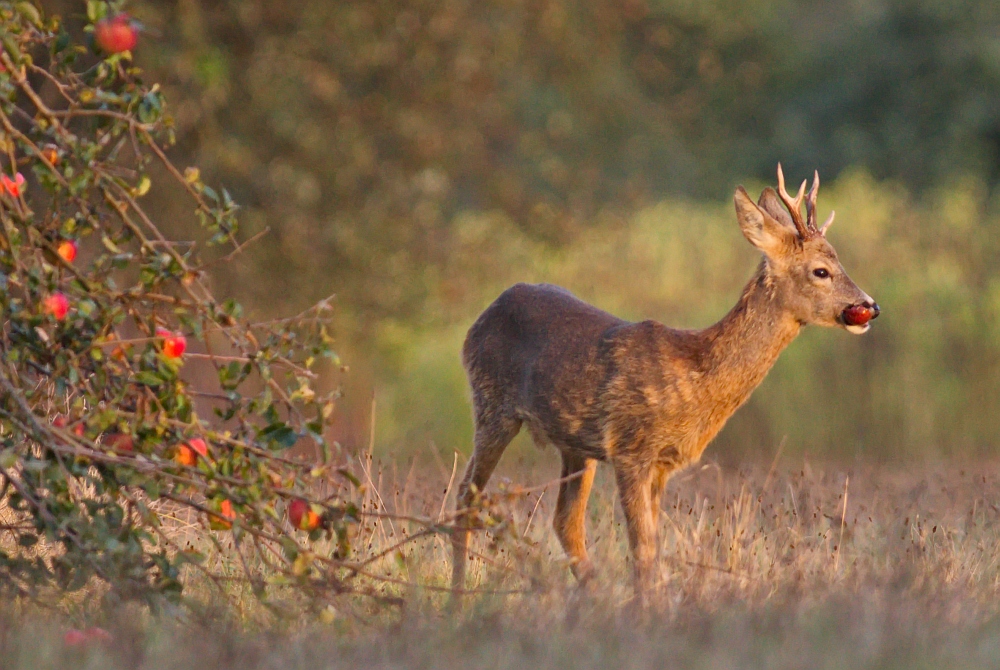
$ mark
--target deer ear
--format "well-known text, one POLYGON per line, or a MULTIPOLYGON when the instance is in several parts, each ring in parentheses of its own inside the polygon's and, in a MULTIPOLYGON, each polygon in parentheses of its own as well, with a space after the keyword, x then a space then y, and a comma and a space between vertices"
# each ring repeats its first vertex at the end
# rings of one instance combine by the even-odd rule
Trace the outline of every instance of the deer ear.
POLYGON ((758 207, 772 216, 775 220, 793 230, 795 230, 794 223, 788 211, 780 201, 777 194, 773 188, 768 187, 763 190, 757 203, 758 207))
POLYGON ((793 247, 795 234, 793 227, 777 220, 771 213, 755 204, 742 186, 736 188, 734 199, 738 222, 744 235, 749 242, 770 257, 774 258, 786 253, 793 247))

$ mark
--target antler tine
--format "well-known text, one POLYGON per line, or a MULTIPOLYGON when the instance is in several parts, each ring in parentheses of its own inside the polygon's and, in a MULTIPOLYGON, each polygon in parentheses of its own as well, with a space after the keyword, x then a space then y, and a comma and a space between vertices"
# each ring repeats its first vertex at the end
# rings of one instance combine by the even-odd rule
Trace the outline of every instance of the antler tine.
POLYGON ((835 211, 831 211, 831 212, 827 219, 819 230, 819 234, 825 237, 827 229, 832 225, 835 215, 835 211))
POLYGON ((801 215, 801 206, 804 195, 807 182, 803 181, 795 198, 791 198, 787 192, 785 186, 783 171, 780 162, 777 169, 778 183, 778 194, 788 209, 794 224, 800 235, 803 239, 810 236, 809 230, 801 215))
POLYGON ((814 177, 812 185, 806 198, 806 203, 807 219, 806 224, 809 229, 818 231, 817 220, 816 202, 819 188, 819 183, 818 169, 814 173, 814 177))

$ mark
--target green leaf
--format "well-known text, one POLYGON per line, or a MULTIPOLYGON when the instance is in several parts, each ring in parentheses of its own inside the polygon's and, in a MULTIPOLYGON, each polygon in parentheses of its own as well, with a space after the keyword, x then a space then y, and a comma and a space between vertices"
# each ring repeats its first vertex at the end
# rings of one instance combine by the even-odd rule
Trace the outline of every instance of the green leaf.
POLYGON ((135 374, 134 380, 138 383, 145 386, 154 387, 160 386, 165 380, 156 373, 151 371, 141 371, 135 374))
POLYGON ((0 466, 9 471, 18 461, 18 453, 12 447, 0 452, 0 466))
POLYGON ((122 253, 119 247, 113 242, 109 236, 103 235, 101 240, 103 245, 113 254, 120 254, 122 253))
POLYGON ((298 438, 296 431, 285 423, 275 423, 268 426, 257 434, 258 436, 279 448, 288 448, 294 445, 298 438))
POLYGON ((86 12, 88 20, 93 23, 104 17, 106 13, 106 3, 99 0, 87 0, 86 12))
POLYGON ((59 53, 65 50, 70 43, 70 34, 64 31, 60 31, 60 33, 53 47, 53 53, 59 53))
POLYGON ((19 2, 15 5, 18 11, 36 26, 41 26, 41 16, 37 8, 28 2, 19 2))

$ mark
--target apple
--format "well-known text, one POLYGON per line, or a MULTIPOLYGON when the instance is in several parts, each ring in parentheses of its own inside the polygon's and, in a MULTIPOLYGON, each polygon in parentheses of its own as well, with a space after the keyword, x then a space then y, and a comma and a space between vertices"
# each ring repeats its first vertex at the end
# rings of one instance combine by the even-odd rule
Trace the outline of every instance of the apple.
POLYGON ((56 292, 43 299, 42 304, 43 312, 47 313, 53 316, 58 320, 64 320, 69 310, 69 300, 62 292, 56 292))
MULTIPOLYGON (((60 414, 55 417, 52 421, 53 425, 58 428, 65 428, 69 425, 69 421, 67 417, 60 414)), ((82 421, 81 421, 74 424, 71 429, 73 434, 79 437, 83 436, 85 431, 85 427, 82 421)))
POLYGON ((307 531, 312 531, 319 527, 321 520, 320 516, 312 509, 311 505, 304 500, 300 499, 295 499, 290 503, 288 513, 289 519, 295 528, 307 531))
POLYGON ((14 198, 18 198, 24 190, 25 178, 19 171, 13 178, 7 176, 6 174, 0 175, 0 187, 14 198))
POLYGON ((186 339, 181 333, 174 333, 164 328, 157 328, 156 333, 157 336, 163 338, 163 353, 166 358, 178 358, 182 356, 186 348, 186 339))
POLYGON ((100 49, 110 54, 115 54, 131 50, 137 45, 138 33, 135 26, 128 15, 123 12, 112 17, 103 19, 96 23, 94 33, 96 42, 100 49))
POLYGON ((51 164, 54 166, 58 165, 60 158, 60 154, 56 145, 50 143, 45 145, 41 151, 41 156, 51 164))
POLYGON ((867 307, 860 305, 854 305, 844 310, 843 317, 845 324, 849 326, 861 326, 867 324, 871 319, 873 315, 873 311, 867 307))
POLYGON ((164 355, 170 358, 178 358, 182 356, 186 348, 186 338, 182 335, 179 334, 165 339, 163 349, 164 355))
POLYGON ((68 263, 72 263, 77 255, 77 244, 70 239, 59 244, 57 248, 57 253, 62 259, 68 263))
POLYGON ((227 530, 232 528, 232 522, 235 518, 235 513, 232 507, 231 501, 227 500, 222 501, 219 507, 219 514, 209 514, 210 527, 215 530, 227 530))
POLYGON ((208 453, 207 443, 202 438, 194 438, 178 446, 174 459, 177 462, 182 465, 191 466, 196 465, 198 456, 207 457, 208 453))
POLYGON ((105 436, 104 443, 115 451, 124 452, 134 452, 134 441, 131 435, 120 433, 112 433, 105 436))
POLYGON ((194 466, 197 461, 197 457, 194 451, 185 444, 178 447, 173 460, 182 465, 189 466, 194 466))
POLYGON ((185 443, 196 452, 203 457, 207 457, 208 453, 208 447, 206 442, 201 438, 194 438, 185 443))

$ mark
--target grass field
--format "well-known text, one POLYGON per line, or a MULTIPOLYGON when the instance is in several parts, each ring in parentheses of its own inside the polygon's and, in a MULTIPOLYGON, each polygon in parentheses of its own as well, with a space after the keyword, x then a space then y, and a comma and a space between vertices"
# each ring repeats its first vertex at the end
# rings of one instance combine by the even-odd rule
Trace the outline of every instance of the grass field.
MULTIPOLYGON (((458 615, 448 615, 444 603, 449 566, 447 538, 428 534, 367 564, 368 571, 391 579, 379 588, 402 599, 402 606, 377 607, 369 600, 347 598, 324 610, 278 619, 267 616, 237 584, 221 599, 204 585, 192 584, 193 608, 180 614, 152 616, 134 605, 102 606, 99 598, 75 598, 60 605, 58 614, 8 602, 0 615, 0 666, 10 670, 53 668, 252 668, 539 667, 543 668, 658 667, 723 668, 980 668, 1000 664, 1000 506, 1000 466, 993 462, 917 466, 827 465, 781 462, 731 470, 704 463, 678 475, 668 488, 661 517, 662 571, 653 607, 642 612, 632 600, 623 527, 607 471, 602 468, 590 507, 589 545, 599 573, 587 591, 576 589, 548 524, 555 491, 544 485, 554 474, 555 454, 532 469, 512 462, 492 482, 504 523, 477 538, 468 594, 458 615), (113 634, 112 643, 66 649, 61 637, 68 628, 101 625, 113 634)), ((427 468, 374 464, 365 504, 394 514, 365 526, 355 541, 360 556, 375 557, 421 526, 399 517, 438 518, 453 463, 427 468)))

